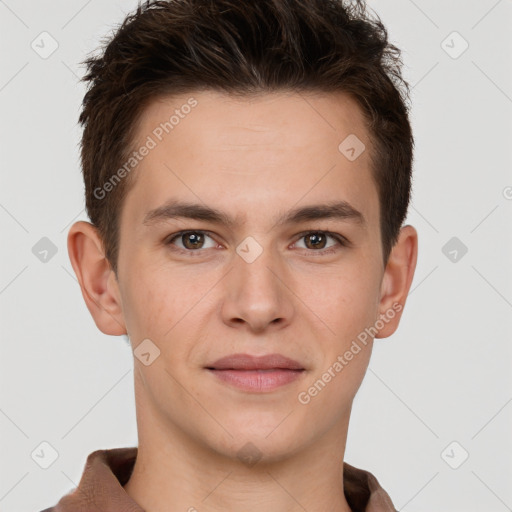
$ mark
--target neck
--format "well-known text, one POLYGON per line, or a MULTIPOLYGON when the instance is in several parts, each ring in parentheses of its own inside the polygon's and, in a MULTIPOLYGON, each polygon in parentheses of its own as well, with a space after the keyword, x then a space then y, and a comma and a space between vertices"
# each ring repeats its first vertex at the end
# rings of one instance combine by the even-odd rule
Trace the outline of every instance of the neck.
MULTIPOLYGON (((305 447, 301 445, 285 454, 275 452, 273 456, 264 456, 255 448, 257 462, 248 460, 237 451, 219 453, 176 425, 155 421, 155 415, 142 416, 138 414, 139 445, 137 459, 130 479, 124 486, 127 493, 147 512, 221 512, 272 510, 274 512, 319 512, 327 510, 335 512, 352 512, 344 496, 343 477, 343 461, 348 425, 348 416, 341 425, 324 435, 315 443, 305 447)), ((271 437, 254 441, 254 445, 263 446, 271 437)), ((269 454, 271 450, 265 449, 265 454, 269 454)), ((248 446, 245 451, 252 453, 248 446)))

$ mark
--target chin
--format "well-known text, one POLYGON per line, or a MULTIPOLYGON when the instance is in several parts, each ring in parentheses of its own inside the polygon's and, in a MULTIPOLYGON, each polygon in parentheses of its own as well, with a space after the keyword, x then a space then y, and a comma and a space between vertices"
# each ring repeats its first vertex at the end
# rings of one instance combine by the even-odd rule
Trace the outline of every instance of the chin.
POLYGON ((224 456, 239 460, 247 465, 255 464, 255 460, 261 465, 267 463, 273 463, 278 462, 291 456, 307 444, 307 440, 305 436, 304 425, 296 425, 291 416, 285 420, 291 409, 289 407, 284 414, 275 414, 266 420, 262 419, 261 415, 250 417, 251 423, 247 423, 248 415, 242 421, 239 417, 239 421, 230 421, 228 430, 231 435, 224 432, 222 439, 211 440, 214 449, 224 456))

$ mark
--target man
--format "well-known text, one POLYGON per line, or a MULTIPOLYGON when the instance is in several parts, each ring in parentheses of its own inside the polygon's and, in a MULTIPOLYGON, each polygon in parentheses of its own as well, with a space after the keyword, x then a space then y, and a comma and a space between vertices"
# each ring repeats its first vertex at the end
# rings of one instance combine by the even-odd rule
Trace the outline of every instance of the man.
POLYGON ((84 128, 81 150, 87 209, 91 222, 75 222, 68 234, 69 255, 89 311, 101 332, 116 336, 127 334, 134 352, 134 379, 139 446, 102 450, 90 453, 79 487, 60 501, 51 511, 304 511, 395 511, 392 500, 372 474, 343 462, 352 403, 369 364, 374 338, 387 338, 397 329, 416 266, 417 234, 413 227, 403 225, 409 202, 413 140, 401 85, 399 51, 388 43, 383 24, 367 15, 364 4, 322 0, 173 0, 146 3, 129 15, 99 56, 88 58, 87 88, 80 120, 84 128))

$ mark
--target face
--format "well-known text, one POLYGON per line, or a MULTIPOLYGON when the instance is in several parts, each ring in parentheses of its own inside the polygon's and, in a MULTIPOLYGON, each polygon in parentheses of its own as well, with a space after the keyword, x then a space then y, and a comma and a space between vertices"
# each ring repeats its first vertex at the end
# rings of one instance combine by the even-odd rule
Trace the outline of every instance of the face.
POLYGON ((119 317, 135 350, 142 341, 149 339, 148 366, 135 358, 136 392, 138 403, 144 404, 144 416, 138 430, 151 428, 185 435, 220 454, 233 456, 249 441, 269 460, 311 446, 347 425, 351 404, 365 373, 369 360, 376 323, 391 305, 383 299, 387 279, 383 264, 378 192, 370 169, 370 140, 357 104, 347 96, 274 93, 242 100, 210 91, 156 100, 144 112, 139 124, 137 148, 145 144, 151 147, 137 165, 134 185, 124 201, 120 222, 118 280, 108 279, 121 309, 119 317), (256 357, 270 355, 266 369, 253 370, 261 361, 215 363, 236 353, 256 357), (367 147, 356 159, 339 145, 352 133, 367 147), (161 129, 177 109, 182 113, 171 128, 161 129), (275 354, 294 360, 296 368, 287 367, 275 354))

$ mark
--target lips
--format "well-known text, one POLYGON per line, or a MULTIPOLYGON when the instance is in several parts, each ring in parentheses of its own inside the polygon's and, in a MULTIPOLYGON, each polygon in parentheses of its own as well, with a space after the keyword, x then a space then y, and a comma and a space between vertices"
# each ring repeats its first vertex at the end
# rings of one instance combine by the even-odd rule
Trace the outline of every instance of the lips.
POLYGON ((279 354, 275 353, 262 356, 253 356, 246 354, 233 354, 219 359, 205 368, 212 370, 254 370, 304 370, 303 365, 296 361, 279 354))
POLYGON ((256 393, 271 392, 300 378, 305 374, 306 370, 299 362, 278 354, 270 354, 263 356, 252 356, 245 354, 233 354, 216 361, 205 368, 218 379, 218 381, 246 392, 256 393))

